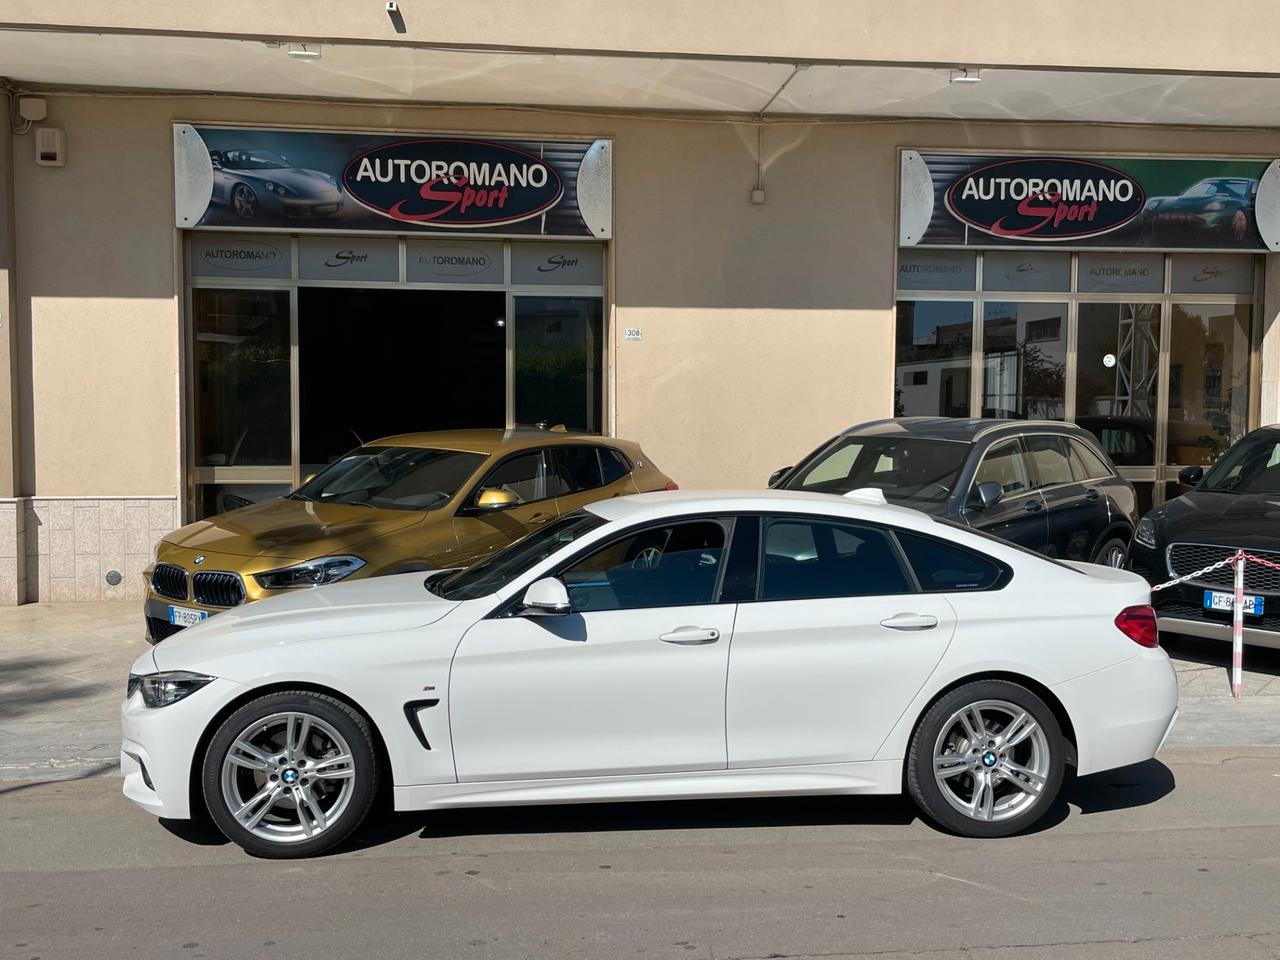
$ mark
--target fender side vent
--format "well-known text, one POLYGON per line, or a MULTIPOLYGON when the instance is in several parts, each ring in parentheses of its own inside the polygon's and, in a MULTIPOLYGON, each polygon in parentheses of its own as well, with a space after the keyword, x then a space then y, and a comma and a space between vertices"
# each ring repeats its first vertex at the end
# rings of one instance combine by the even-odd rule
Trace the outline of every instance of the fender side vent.
POLYGON ((439 702, 439 698, 410 701, 405 703, 404 712, 406 719, 417 739, 425 750, 432 750, 431 746, 424 733, 418 715, 419 710, 436 706, 439 702))

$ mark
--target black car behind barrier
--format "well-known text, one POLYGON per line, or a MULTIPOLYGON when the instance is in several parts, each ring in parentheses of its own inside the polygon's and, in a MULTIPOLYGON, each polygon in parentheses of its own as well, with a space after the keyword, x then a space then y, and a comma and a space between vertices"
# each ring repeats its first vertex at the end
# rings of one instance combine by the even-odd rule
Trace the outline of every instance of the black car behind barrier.
POLYGON ((1124 565, 1137 517, 1136 494, 1089 431, 1064 422, 914 417, 877 421, 850 428, 814 451, 799 464, 776 471, 768 483, 776 488, 840 493, 863 487, 880 488, 888 501, 956 521, 1054 558, 1124 565))
MULTIPOLYGON (((1258 428, 1237 442, 1206 474, 1201 467, 1187 467, 1180 476, 1183 483, 1196 485, 1191 491, 1150 511, 1138 524, 1131 549, 1131 567, 1155 585, 1194 572, 1229 557, 1239 549, 1280 564, 1280 426, 1258 428)), ((1161 631, 1228 640, 1231 636, 1231 600, 1234 587, 1232 567, 1225 566, 1181 584, 1152 594, 1161 631)), ((1245 564, 1245 642, 1280 649, 1280 571, 1260 564, 1245 564)))

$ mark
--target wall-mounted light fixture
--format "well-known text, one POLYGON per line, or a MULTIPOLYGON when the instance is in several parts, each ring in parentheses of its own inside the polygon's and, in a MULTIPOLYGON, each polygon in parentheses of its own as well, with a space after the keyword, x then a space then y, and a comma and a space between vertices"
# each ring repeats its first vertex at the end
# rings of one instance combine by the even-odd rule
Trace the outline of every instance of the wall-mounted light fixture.
POLYGON ((957 69, 952 69, 950 73, 950 83, 977 83, 982 81, 981 71, 977 69, 967 68, 961 68, 957 69))
POLYGON ((320 45, 316 44, 290 43, 288 46, 287 55, 291 58, 296 60, 313 61, 321 59, 322 53, 320 45))

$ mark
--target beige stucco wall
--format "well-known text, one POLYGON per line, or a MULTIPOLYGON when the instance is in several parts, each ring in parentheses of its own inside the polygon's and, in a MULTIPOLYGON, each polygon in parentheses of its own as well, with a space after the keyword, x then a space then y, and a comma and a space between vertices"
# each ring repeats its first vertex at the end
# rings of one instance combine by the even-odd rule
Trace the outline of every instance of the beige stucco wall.
POLYGON ((182 480, 179 450, 179 276, 172 216, 170 122, 179 120, 606 136, 615 137, 614 325, 642 328, 644 340, 617 344, 617 433, 640 440, 655 460, 685 486, 761 485, 767 475, 850 422, 890 414, 892 387, 892 305, 897 147, 904 146, 1278 155, 1280 133, 883 122, 768 125, 764 139, 766 204, 753 206, 755 129, 740 123, 456 110, 266 103, 250 100, 58 96, 50 99, 50 122, 67 129, 68 163, 62 170, 35 167, 28 136, 17 143, 18 317, 22 359, 22 494, 44 496, 146 496, 178 494, 182 480))
POLYGON ((1166 0, 986 0, 978 4, 943 0, 789 0, 784 4, 715 0, 649 0, 645 4, 589 0, 478 0, 459 7, 409 0, 401 3, 405 33, 397 33, 381 2, 353 3, 348 0, 309 0, 289 5, 263 5, 260 0, 221 0, 217 3, 176 3, 164 0, 0 0, 0 24, 298 38, 534 49, 695 54, 776 59, 936 63, 963 65, 1050 65, 1208 72, 1275 72, 1274 38, 1280 31, 1280 5, 1271 0, 1219 0, 1210 7, 1166 0))

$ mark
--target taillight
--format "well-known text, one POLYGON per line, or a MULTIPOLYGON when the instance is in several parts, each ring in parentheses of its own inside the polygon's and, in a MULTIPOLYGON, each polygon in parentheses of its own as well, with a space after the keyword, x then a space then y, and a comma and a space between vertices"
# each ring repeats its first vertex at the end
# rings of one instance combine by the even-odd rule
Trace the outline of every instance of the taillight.
POLYGON ((675 491, 679 489, 678 485, 674 480, 670 480, 665 484, 664 489, 666 491, 675 491))
POLYGON ((1152 648, 1157 647, 1159 642, 1156 616, 1152 607, 1148 605, 1138 605, 1125 608, 1116 617, 1114 622, 1118 629, 1136 643, 1144 647, 1152 648))

